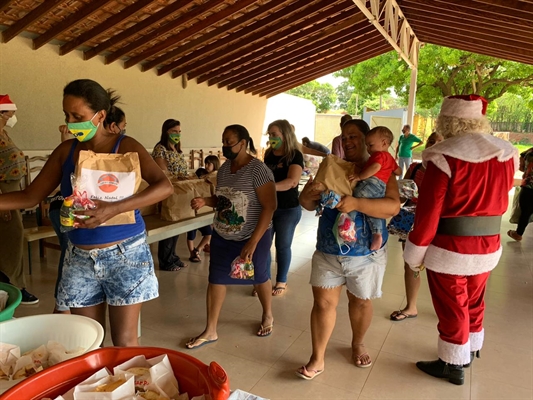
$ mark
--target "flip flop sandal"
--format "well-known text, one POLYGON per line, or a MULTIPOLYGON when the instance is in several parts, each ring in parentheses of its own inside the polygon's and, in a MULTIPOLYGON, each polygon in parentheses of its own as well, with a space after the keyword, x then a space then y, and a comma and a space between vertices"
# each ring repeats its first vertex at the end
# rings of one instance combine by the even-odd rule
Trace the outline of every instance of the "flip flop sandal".
POLYGON ((283 287, 275 286, 272 290, 272 296, 279 296, 283 295, 283 291, 286 290, 287 286, 283 287), (275 293, 276 291, 280 291, 279 293, 275 293))
POLYGON ((307 380, 311 380, 318 376, 319 375, 325 371, 323 370, 316 370, 310 369, 312 370, 307 370, 306 366, 302 366, 302 367, 295 371, 296 375, 301 378, 307 380), (309 375, 309 372, 313 374, 314 375, 309 375))
POLYGON ((200 253, 198 249, 196 248, 195 247, 191 253, 191 256, 189 257, 189 261, 194 262, 192 263, 197 263, 201 262, 200 253))
POLYGON ((267 337, 271 335, 273 331, 273 322, 272 324, 264 327, 261 323, 260 328, 261 329, 257 332, 257 336, 260 337, 267 337), (265 331, 268 331, 268 333, 264 334, 260 334, 265 331))
POLYGON ((184 346, 188 349, 196 349, 201 347, 215 342, 219 340, 217 339, 219 338, 211 340, 207 339, 201 339, 197 337, 195 338, 191 338, 187 344, 184 346), (190 347, 196 342, 200 342, 200 344, 196 346, 190 347))
POLYGON ((396 311, 390 315, 390 320, 397 322, 404 321, 404 320, 417 317, 417 314, 413 315, 404 313, 403 310, 400 310, 396 311))
POLYGON ((371 366, 372 365, 372 361, 371 361, 367 364, 362 364, 363 361, 362 360, 363 357, 368 356, 369 358, 369 355, 366 351, 365 353, 358 355, 354 355, 353 358, 354 363, 356 367, 363 368, 367 368, 371 366), (359 364, 357 364, 357 361, 359 361, 359 364))
POLYGON ((251 296, 256 297, 258 297, 258 294, 256 289, 253 289, 251 295, 251 296))

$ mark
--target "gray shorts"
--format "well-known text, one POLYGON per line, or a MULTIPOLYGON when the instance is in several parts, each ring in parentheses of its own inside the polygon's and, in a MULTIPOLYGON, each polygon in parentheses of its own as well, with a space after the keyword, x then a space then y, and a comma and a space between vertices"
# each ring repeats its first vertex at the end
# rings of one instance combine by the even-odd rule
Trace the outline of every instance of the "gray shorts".
POLYGON ((316 250, 312 258, 312 268, 310 282, 312 286, 324 288, 333 288, 346 285, 348 291, 356 297, 364 300, 382 297, 382 293, 381 289, 387 261, 386 244, 383 248, 367 256, 350 257, 330 255, 316 250))

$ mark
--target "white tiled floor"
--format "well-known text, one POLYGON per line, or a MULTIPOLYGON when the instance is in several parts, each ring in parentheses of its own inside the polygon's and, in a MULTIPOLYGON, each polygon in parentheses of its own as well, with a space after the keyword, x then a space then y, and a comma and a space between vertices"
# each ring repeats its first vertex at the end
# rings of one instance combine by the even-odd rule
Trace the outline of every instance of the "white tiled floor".
MULTIPOLYGON (((486 341, 481 356, 467 372, 465 385, 458 386, 430 377, 417 370, 415 361, 435 359, 437 339, 436 320, 424 274, 420 293, 418 318, 396 323, 389 321, 388 315, 405 303, 401 246, 393 237, 389 244, 389 260, 383 287, 383 297, 374 302, 374 318, 366 338, 366 344, 373 361, 373 367, 366 369, 355 368, 350 361, 351 332, 347 315, 347 301, 343 294, 338 311, 337 324, 328 348, 325 373, 311 381, 305 381, 294 376, 294 370, 307 362, 311 349, 309 324, 312 296, 309 284, 310 261, 315 245, 317 219, 306 211, 297 231, 293 246, 294 254, 286 295, 272 299, 275 320, 274 335, 259 339, 254 335, 260 322, 261 309, 258 299, 250 296, 251 287, 230 287, 220 320, 218 342, 193 351, 184 350, 186 340, 202 331, 205 323, 205 293, 207 282, 209 255, 202 255, 203 261, 179 272, 157 271, 160 282, 160 297, 144 305, 142 313, 142 345, 165 347, 186 352, 206 363, 215 360, 227 370, 232 389, 239 388, 267 398, 280 399, 533 399, 533 227, 529 228, 522 243, 514 243, 504 233, 512 227, 505 216, 502 228, 503 257, 489 280, 486 297, 487 309, 485 321, 486 341)), ((53 295, 58 252, 48 249, 48 259, 34 259, 34 274, 28 277, 28 289, 40 297, 41 302, 34 306, 19 306, 16 317, 51 312, 54 304, 53 295)), ((180 257, 189 258, 183 236, 178 245, 180 257)))

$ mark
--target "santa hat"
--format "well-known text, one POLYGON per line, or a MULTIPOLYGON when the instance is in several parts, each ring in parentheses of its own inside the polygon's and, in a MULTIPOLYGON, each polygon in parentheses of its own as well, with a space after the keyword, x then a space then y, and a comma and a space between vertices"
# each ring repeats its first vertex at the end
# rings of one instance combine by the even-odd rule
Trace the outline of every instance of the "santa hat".
POLYGON ((0 111, 13 111, 17 110, 17 109, 16 105, 12 102, 8 95, 7 94, 5 95, 0 95, 0 111))
POLYGON ((462 119, 482 119, 485 115, 488 103, 486 99, 478 95, 472 94, 470 95, 466 95, 450 96, 445 98, 442 104, 440 114, 438 115, 445 116, 454 117, 462 119))

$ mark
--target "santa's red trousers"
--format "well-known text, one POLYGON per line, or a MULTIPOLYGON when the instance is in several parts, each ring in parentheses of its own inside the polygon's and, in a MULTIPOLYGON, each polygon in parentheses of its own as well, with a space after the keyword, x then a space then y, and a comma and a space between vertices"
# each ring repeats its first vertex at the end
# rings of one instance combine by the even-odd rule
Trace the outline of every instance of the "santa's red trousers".
POLYGON ((490 272, 483 273, 478 275, 464 276, 445 274, 427 270, 428 281, 434 307, 439 320, 438 327, 439 334, 438 349, 439 358, 448 363, 456 365, 462 365, 470 363, 470 352, 480 350, 483 344, 483 321, 485 305, 484 299, 486 284, 490 272))

